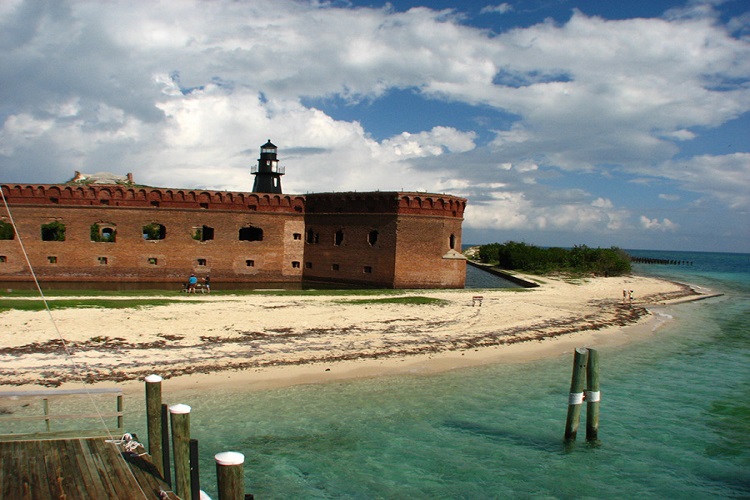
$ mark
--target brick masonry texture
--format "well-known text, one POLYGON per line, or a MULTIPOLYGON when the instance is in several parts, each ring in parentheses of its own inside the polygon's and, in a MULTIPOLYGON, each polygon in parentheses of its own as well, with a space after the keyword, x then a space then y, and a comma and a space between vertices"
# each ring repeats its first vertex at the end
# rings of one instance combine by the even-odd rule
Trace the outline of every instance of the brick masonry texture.
POLYGON ((465 260, 460 256, 462 223, 466 200, 448 195, 397 192, 331 193, 293 195, 154 188, 125 185, 1 185, 10 210, 0 207, 0 221, 10 224, 11 214, 19 233, 13 240, 0 240, 0 281, 27 281, 33 279, 19 243, 19 235, 39 281, 95 281, 184 282, 191 272, 201 277, 209 273, 213 282, 329 282, 400 288, 463 288, 465 279, 465 260), (65 226, 65 241, 42 241, 42 226, 56 221, 65 226), (144 239, 144 225, 162 225, 162 239, 144 239), (114 243, 105 239, 114 233, 114 243))

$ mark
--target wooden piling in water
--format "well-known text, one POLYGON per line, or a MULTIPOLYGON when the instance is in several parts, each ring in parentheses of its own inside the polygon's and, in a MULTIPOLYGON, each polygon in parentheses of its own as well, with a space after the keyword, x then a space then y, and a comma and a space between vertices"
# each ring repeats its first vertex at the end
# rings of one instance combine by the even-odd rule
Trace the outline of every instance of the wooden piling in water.
POLYGON ((176 494, 181 498, 186 500, 192 498, 190 475, 190 427, 189 418, 191 409, 189 405, 177 404, 169 407, 171 422, 175 480, 173 486, 176 494))
POLYGON ((170 446, 169 415, 168 405, 162 403, 161 408, 161 432, 162 462, 164 466, 164 471, 163 478, 166 483, 171 486, 172 485, 171 474, 170 446))
POLYGON ((219 500, 242 500, 245 498, 244 489, 244 455, 237 452, 224 452, 215 455, 217 471, 217 481, 219 500))
POLYGON ((572 376, 570 390, 565 432, 565 441, 575 441, 580 419, 581 408, 583 401, 583 394, 588 354, 588 350, 584 348, 576 348, 574 354, 574 359, 572 376))
POLYGON ((197 439, 190 439, 189 443, 190 453, 190 480, 192 496, 191 495, 191 500, 200 500, 201 495, 200 486, 199 456, 199 447, 197 439))
POLYGON ((162 478, 164 478, 165 469, 169 464, 163 462, 162 441, 162 377, 155 375, 150 375, 145 378, 146 413, 147 415, 147 428, 149 451, 153 462, 162 478))
POLYGON ((586 397, 587 408, 586 431, 586 440, 589 442, 598 442, 599 415, 600 395, 599 370, 599 359, 598 352, 593 349, 589 349, 587 368, 586 397))

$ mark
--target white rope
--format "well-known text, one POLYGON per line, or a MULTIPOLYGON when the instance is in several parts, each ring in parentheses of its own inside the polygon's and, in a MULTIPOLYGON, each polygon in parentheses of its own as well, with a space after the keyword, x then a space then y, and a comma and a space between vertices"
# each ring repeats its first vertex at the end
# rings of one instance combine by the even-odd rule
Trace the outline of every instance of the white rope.
POLYGON ((135 440, 133 436, 129 433, 124 433, 121 439, 117 440, 115 439, 105 440, 105 442, 124 446, 123 447, 124 451, 136 454, 140 456, 147 454, 146 452, 142 453, 137 453, 138 448, 142 448, 145 449, 145 446, 141 443, 135 440))
MULTIPOLYGON (((111 441, 113 437, 107 424, 93 397, 85 383, 73 355, 64 339, 56 321, 52 314, 47 300, 38 281, 37 277, 26 250, 21 236, 6 198, 3 191, 2 186, 0 186, 0 195, 22 252, 37 290, 43 303, 48 316, 72 366, 72 370, 73 374, 81 384, 91 403, 101 423, 111 441)), ((141 491, 144 498, 148 498, 145 492, 136 479, 136 483, 141 491)), ((134 477, 132 471, 129 466, 128 469, 134 477)))
POLYGON ((81 375, 77 364, 52 314, 47 300, 40 285, 24 245, 20 232, 19 232, 6 198, 1 187, 0 189, 0 196, 1 196, 10 221, 22 252, 29 269, 37 290, 41 298, 48 316, 63 347, 72 366, 73 374, 82 385, 92 404, 99 418, 109 437, 112 438, 111 433, 91 394, 85 384, 81 375))

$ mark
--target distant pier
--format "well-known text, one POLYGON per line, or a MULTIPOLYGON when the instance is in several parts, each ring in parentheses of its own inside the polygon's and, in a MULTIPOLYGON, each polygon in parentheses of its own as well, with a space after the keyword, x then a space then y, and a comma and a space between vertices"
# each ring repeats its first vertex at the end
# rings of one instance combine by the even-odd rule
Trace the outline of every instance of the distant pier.
POLYGON ((694 262, 685 260, 663 259, 654 258, 640 257, 630 256, 630 261, 635 263, 650 264, 669 265, 673 265, 692 266, 694 262))

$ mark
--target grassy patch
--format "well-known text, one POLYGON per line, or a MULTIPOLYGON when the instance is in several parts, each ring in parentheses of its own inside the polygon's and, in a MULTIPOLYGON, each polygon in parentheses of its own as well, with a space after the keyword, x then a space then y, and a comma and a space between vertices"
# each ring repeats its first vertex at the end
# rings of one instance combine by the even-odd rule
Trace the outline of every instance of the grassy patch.
MULTIPOLYGON (((159 306, 172 304, 179 301, 165 299, 155 299, 60 299, 47 301, 48 307, 52 309, 81 308, 106 308, 110 309, 137 308, 159 306)), ((33 311, 41 311, 45 310, 45 304, 41 299, 37 300, 26 300, 0 299, 0 311, 14 310, 33 311)), ((180 301, 180 303, 199 303, 197 302, 190 302, 180 301)))
POLYGON ((392 304, 417 305, 445 305, 449 303, 449 301, 435 298, 419 296, 405 296, 401 297, 375 298, 340 300, 335 301, 342 304, 392 304))
MULTIPOLYGON (((224 289, 214 286, 211 295, 225 296, 230 295, 234 296, 257 295, 292 296, 360 296, 383 295, 395 295, 404 294, 403 290, 385 289, 293 289, 289 290, 281 289, 224 289)), ((44 290, 44 296, 48 298, 61 297, 162 297, 167 296, 186 297, 179 289, 166 289, 116 290, 74 290, 70 289, 44 290)), ((13 298, 38 297, 40 293, 36 290, 19 290, 15 289, 10 292, 0 290, 0 301, 13 298)), ((206 296, 197 292, 196 296, 206 296)))
MULTIPOLYGON (((162 297, 166 295, 177 295, 179 292, 173 289, 167 290, 152 290, 148 289, 140 290, 125 290, 121 291, 111 290, 86 290, 61 289, 57 290, 44 290, 44 294, 45 298, 65 297, 162 297)), ((13 289, 12 291, 0 291, 0 301, 15 298, 39 298, 39 293, 36 289, 28 290, 13 289)))

